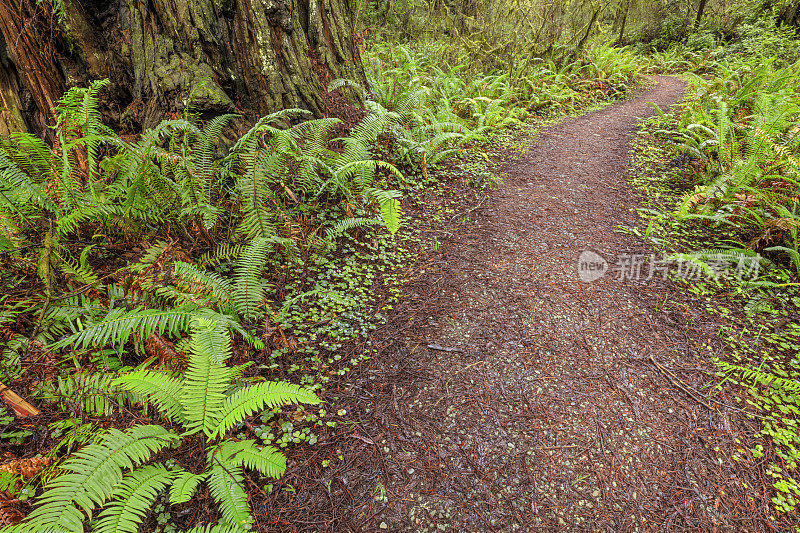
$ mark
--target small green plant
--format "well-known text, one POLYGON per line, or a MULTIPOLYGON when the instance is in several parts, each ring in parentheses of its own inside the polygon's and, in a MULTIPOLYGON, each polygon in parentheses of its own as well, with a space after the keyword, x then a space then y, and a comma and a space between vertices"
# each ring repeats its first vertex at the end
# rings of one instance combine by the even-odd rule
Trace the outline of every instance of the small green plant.
POLYGON ((17 444, 22 443, 25 438, 31 434, 30 430, 20 429, 10 429, 10 426, 15 422, 15 417, 9 413, 5 407, 0 407, 0 438, 12 444, 16 443, 17 444))

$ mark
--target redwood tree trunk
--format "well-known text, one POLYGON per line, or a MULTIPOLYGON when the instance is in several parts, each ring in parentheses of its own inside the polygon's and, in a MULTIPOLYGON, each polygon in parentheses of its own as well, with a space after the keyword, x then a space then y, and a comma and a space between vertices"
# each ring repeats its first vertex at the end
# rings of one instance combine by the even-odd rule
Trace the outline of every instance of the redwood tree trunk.
POLYGON ((190 94, 196 110, 205 113, 237 112, 255 116, 290 107, 304 107, 319 116, 325 113, 327 94, 324 86, 331 80, 343 76, 365 84, 363 69, 353 38, 350 0, 62 0, 63 13, 56 13, 50 0, 0 0, 0 106, 0 131, 21 128, 38 131, 53 122, 53 106, 65 88, 101 78, 111 78, 113 88, 103 103, 107 118, 125 131, 137 132, 184 108, 190 94))

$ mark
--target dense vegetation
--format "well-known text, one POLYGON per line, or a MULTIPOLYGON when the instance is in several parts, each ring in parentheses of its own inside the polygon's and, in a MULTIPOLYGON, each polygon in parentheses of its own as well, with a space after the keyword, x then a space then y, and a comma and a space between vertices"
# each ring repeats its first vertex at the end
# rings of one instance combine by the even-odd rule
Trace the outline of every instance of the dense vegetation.
MULTIPOLYGON (((756 283, 724 279, 703 294, 720 291, 747 312, 740 335, 764 337, 769 353, 750 353, 737 342, 719 368, 726 379, 740 380, 752 394, 747 401, 765 413, 763 435, 769 437, 776 511, 792 513, 800 499, 798 415, 800 411, 800 327, 797 323, 800 279, 800 74, 797 5, 773 3, 725 8, 712 2, 700 9, 627 0, 605 4, 503 1, 443 3, 408 0, 360 7, 356 15, 369 86, 349 80, 331 80, 328 90, 348 93, 358 104, 341 118, 311 118, 303 109, 286 109, 249 123, 238 115, 201 116, 190 98, 183 113, 135 135, 122 135, 106 125, 99 109, 107 80, 68 90, 58 103, 51 143, 32 133, 16 133, 0 140, 0 330, 2 358, 0 381, 42 408, 41 429, 4 410, 0 438, 14 460, 0 470, 0 518, 15 531, 244 531, 252 526, 245 480, 280 477, 286 469, 285 451, 295 445, 314 445, 316 432, 335 424, 320 405, 330 379, 343 379, 372 352, 364 340, 399 298, 399 266, 412 261, 418 249, 413 219, 402 209, 424 193, 442 191, 454 169, 477 165, 500 134, 570 115, 630 94, 645 73, 685 73, 692 86, 681 108, 652 122, 649 130, 665 162, 680 155, 683 190, 659 182, 666 192, 648 214, 647 238, 662 251, 692 253, 699 263, 713 257, 761 254, 765 273, 756 283), (218 514, 191 522, 186 503, 199 496, 212 498, 218 514), (773 316, 787 320, 778 335, 756 331, 773 316)), ((484 172, 471 185, 491 185, 484 172)))
MULTIPOLYGON (((750 393, 744 401, 756 409, 771 451, 768 472, 774 479, 776 509, 792 513, 800 500, 797 465, 800 454, 800 435, 796 426, 800 409, 800 367, 798 363, 797 286, 800 273, 798 201, 800 140, 797 48, 782 30, 768 28, 762 21, 742 29, 743 41, 732 47, 718 47, 681 57, 658 54, 659 66, 674 71, 688 70, 692 90, 678 112, 657 117, 647 129, 657 147, 659 176, 652 175, 643 180, 656 209, 646 211, 648 240, 660 251, 685 253, 710 272, 721 259, 737 265, 743 257, 756 258, 758 275, 715 276, 714 283, 691 285, 690 290, 714 303, 713 310, 726 318, 737 317, 727 333, 732 334, 728 356, 717 361, 725 379, 741 382, 750 393), (682 168, 667 168, 663 161, 677 161, 682 168)), ((760 461, 765 455, 764 445, 760 444, 750 451, 749 461, 760 461)))

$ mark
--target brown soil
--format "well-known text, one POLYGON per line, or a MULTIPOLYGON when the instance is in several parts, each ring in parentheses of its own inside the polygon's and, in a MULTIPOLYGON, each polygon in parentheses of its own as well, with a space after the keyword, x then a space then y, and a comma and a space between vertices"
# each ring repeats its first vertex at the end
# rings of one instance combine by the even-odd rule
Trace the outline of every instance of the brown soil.
MULTIPOLYGON (((626 182, 630 142, 637 119, 653 113, 648 101, 665 108, 682 97, 684 82, 660 76, 656 87, 642 95, 548 129, 527 155, 505 166, 506 180, 436 251, 427 254, 392 321, 373 341, 384 350, 335 392, 335 406, 349 408, 345 418, 359 422, 320 444, 339 450, 343 460, 327 470, 306 463, 303 474, 291 469, 287 478, 300 488, 292 504, 306 506, 307 514, 272 523, 279 528, 336 531, 775 531, 762 465, 745 466, 730 458, 756 426, 741 415, 728 391, 714 392, 715 377, 710 357, 723 351, 717 326, 678 286, 661 280, 619 281, 610 275, 592 283, 582 283, 575 268, 580 252, 592 248, 612 263, 619 253, 645 249, 640 240, 615 230, 618 225, 636 225, 636 197, 626 182), (741 481, 760 489, 741 490, 741 481)), ((266 515, 280 516, 279 501, 261 502, 266 515)))

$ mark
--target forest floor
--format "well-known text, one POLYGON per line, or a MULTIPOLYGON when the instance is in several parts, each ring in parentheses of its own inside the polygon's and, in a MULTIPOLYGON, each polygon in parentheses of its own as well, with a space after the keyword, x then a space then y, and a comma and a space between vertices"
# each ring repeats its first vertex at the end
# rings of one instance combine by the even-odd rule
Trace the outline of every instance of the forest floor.
MULTIPOLYGON (((639 224, 637 196, 627 182, 630 146, 637 120, 652 114, 651 101, 664 109, 680 99, 686 84, 675 78, 657 76, 658 85, 639 96, 546 129, 524 156, 500 164, 505 181, 468 211, 455 230, 421 260, 391 321, 373 336, 380 353, 329 394, 354 423, 336 428, 337 437, 320 443, 317 454, 334 449, 342 461, 327 470, 290 469, 286 478, 298 491, 291 495, 302 506, 271 525, 279 528, 339 531, 557 531, 562 530, 639 531, 771 531, 769 492, 762 470, 732 460, 759 427, 734 406, 733 389, 712 390, 719 381, 710 358, 723 352, 719 318, 709 316, 671 280, 637 278, 625 264, 633 255, 650 253, 640 239, 618 231, 618 226, 639 224), (587 249, 608 260, 609 271, 594 282, 581 281, 577 259, 587 249), (743 492, 741 481, 754 488, 743 492)), ((253 505, 275 517, 283 495, 253 505)))

